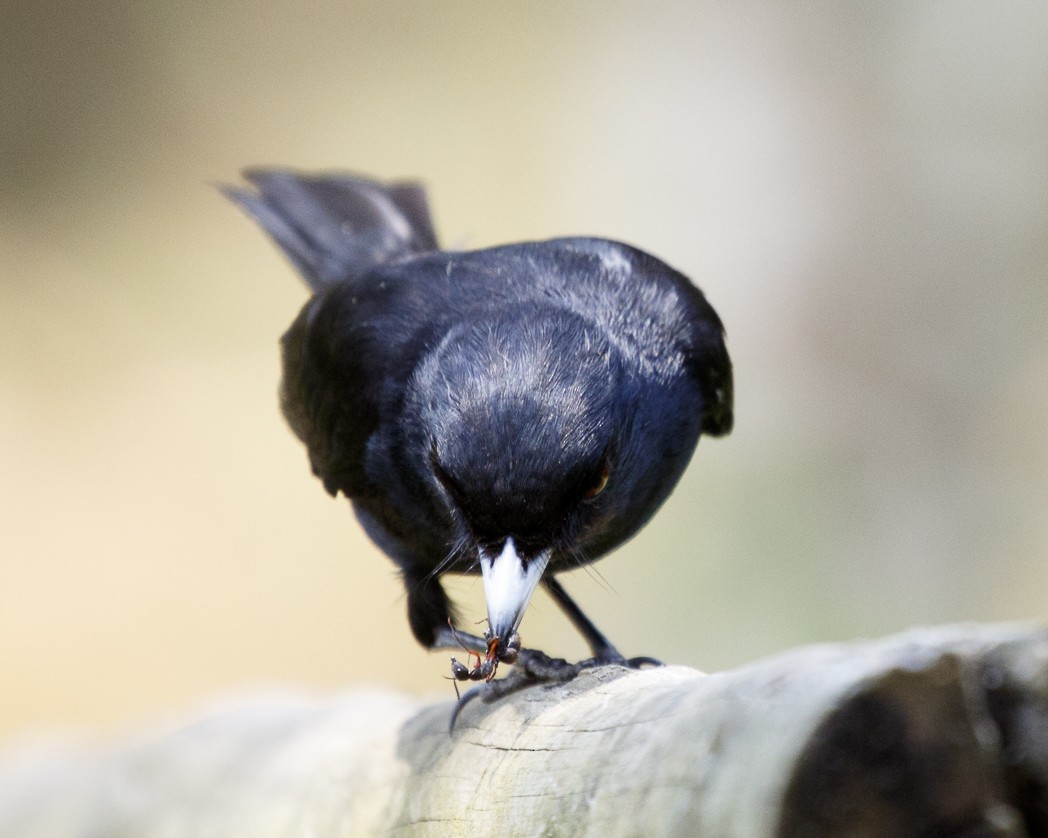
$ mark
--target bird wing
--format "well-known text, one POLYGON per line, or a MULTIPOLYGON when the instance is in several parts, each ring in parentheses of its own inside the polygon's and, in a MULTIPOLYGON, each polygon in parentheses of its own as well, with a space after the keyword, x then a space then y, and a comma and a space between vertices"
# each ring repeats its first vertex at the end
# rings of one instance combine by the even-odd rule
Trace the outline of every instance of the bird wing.
POLYGON ((357 500, 377 490, 367 471, 368 444, 376 432, 397 429, 406 384, 427 347, 442 333, 447 304, 444 283, 437 281, 442 263, 435 253, 430 259, 381 266, 358 280, 342 282, 320 292, 307 304, 282 339, 283 359, 282 408, 293 430, 308 448, 313 470, 331 494, 342 493, 357 500))
POLYGON ((700 291, 701 304, 697 306, 700 316, 691 320, 691 339, 685 346, 684 365, 699 385, 703 400, 702 417, 702 432, 712 436, 722 436, 728 434, 733 426, 733 378, 732 365, 724 343, 724 334, 721 322, 700 291))

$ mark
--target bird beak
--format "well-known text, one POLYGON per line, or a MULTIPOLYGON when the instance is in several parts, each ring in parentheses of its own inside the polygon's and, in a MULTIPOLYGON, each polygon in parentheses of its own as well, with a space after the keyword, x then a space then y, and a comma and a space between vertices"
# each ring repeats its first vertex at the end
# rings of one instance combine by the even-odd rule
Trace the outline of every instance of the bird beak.
POLYGON ((551 550, 545 550, 525 561, 517 551, 512 538, 507 538, 500 553, 490 553, 481 548, 480 561, 487 607, 490 638, 499 640, 498 647, 493 650, 496 660, 499 652, 505 649, 510 636, 514 633, 550 559, 551 550))

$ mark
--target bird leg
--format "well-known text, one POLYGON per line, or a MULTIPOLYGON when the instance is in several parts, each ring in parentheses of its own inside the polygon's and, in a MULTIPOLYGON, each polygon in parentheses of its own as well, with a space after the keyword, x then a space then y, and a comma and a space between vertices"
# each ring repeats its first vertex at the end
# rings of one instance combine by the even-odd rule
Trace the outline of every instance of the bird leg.
POLYGON ((589 668, 600 665, 613 664, 634 668, 646 665, 662 666, 661 661, 651 657, 643 656, 626 659, 584 613, 552 574, 543 577, 543 584, 551 596, 586 641, 593 653, 593 657, 579 663, 582 668, 589 668))
POLYGON ((460 649, 483 656, 489 652, 489 641, 487 637, 481 637, 456 629, 453 624, 453 609, 445 590, 439 579, 427 574, 414 574, 405 572, 404 579, 407 595, 407 605, 409 624, 416 639, 424 647, 430 649, 460 649))
POLYGON ((482 658, 487 654, 489 643, 486 638, 456 629, 449 620, 444 626, 434 629, 432 642, 428 644, 428 648, 436 650, 441 649, 464 650, 473 655, 478 655, 482 658))

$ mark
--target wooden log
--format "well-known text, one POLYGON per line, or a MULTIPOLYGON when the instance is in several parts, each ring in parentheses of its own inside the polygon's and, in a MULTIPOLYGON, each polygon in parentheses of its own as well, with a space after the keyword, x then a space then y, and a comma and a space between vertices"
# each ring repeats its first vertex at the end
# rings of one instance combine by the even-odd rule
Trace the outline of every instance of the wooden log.
POLYGON ((447 730, 453 702, 424 706, 416 699, 385 691, 361 691, 321 701, 302 697, 243 700, 100 750, 23 751, 0 761, 0 836, 193 838, 382 835, 761 836, 1048 836, 1048 631, 1035 626, 966 626, 914 630, 880 641, 806 647, 737 670, 707 675, 677 666, 633 671, 612 667, 585 672, 569 684, 528 688, 489 704, 477 700, 465 708, 452 735, 447 730))

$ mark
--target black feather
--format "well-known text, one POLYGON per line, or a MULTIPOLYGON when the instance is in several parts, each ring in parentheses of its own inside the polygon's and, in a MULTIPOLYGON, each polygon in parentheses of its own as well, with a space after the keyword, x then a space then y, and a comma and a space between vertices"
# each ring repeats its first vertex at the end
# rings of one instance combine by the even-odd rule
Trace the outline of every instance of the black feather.
MULTIPOLYGON (((255 169, 245 173, 256 191, 228 188, 224 192, 255 218, 290 258, 315 292, 283 338, 282 408, 292 428, 306 446, 313 470, 329 492, 346 494, 370 536, 399 564, 406 578, 413 631, 426 646, 446 641, 450 607, 435 577, 445 570, 476 572, 478 555, 511 538, 525 557, 549 554, 549 573, 594 560, 633 536, 667 497, 689 461, 700 434, 724 435, 733 427, 732 369, 720 320, 702 293, 678 272, 648 253, 618 242, 589 238, 565 238, 465 252, 439 251, 422 188, 412 183, 384 186, 363 178, 255 169)), ((607 642, 594 630, 588 636, 595 647, 607 642)))

